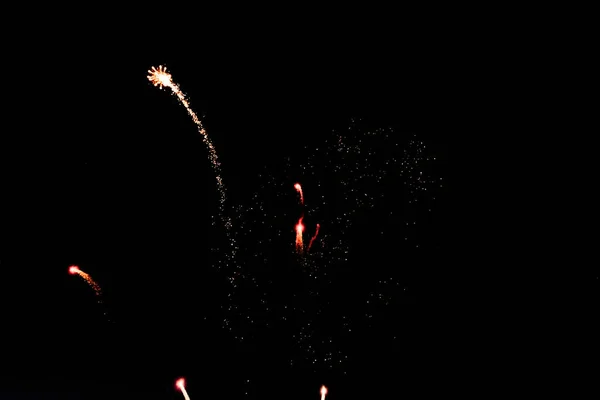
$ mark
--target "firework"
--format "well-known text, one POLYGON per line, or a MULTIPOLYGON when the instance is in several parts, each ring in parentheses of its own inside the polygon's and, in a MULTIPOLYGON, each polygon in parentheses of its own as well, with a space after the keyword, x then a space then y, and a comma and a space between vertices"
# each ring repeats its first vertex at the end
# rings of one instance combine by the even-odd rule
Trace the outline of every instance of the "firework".
POLYGON ((98 300, 98 303, 102 304, 102 292, 100 286, 92 279, 90 275, 80 270, 78 266, 73 265, 69 267, 69 273, 73 275, 77 274, 83 279, 84 279, 89 286, 94 290, 98 300))
MULTIPOLYGON (((308 278, 293 301, 282 306, 281 300, 273 301, 268 289, 285 282, 271 281, 269 276, 247 274, 235 279, 243 284, 237 297, 228 296, 231 302, 225 309, 229 314, 224 325, 236 338, 247 337, 257 331, 257 326, 272 326, 271 318, 277 316, 294 326, 291 337, 298 349, 290 360, 290 366, 305 362, 314 366, 322 362, 330 368, 339 368, 348 362, 341 338, 354 335, 356 325, 370 322, 374 311, 370 308, 390 303, 392 298, 406 294, 399 286, 407 282, 381 281, 376 290, 367 300, 365 318, 358 318, 350 298, 340 300, 339 307, 329 307, 325 301, 312 301, 328 290, 344 267, 352 253, 349 246, 350 230, 355 223, 371 222, 363 211, 378 208, 389 215, 390 223, 397 223, 399 219, 406 218, 394 203, 384 199, 389 184, 401 184, 409 196, 408 203, 425 200, 434 193, 431 189, 441 183, 429 177, 426 163, 429 159, 422 143, 415 139, 404 144, 402 136, 391 130, 366 131, 354 125, 342 135, 337 133, 323 143, 319 143, 319 150, 307 148, 309 154, 302 154, 300 159, 287 157, 279 164, 257 177, 250 205, 240 205, 233 216, 235 229, 232 233, 242 245, 240 260, 258 260, 275 268, 285 261, 302 266, 296 270, 308 278), (259 302, 246 301, 244 285, 258 289, 259 302), (308 204, 303 197, 304 176, 311 176, 311 193, 308 204), (273 249, 280 244, 284 240, 284 250, 297 252, 290 261, 273 249), (322 221, 327 224, 322 233, 318 224, 311 233, 310 226, 322 221), (296 234, 296 244, 289 243, 293 228, 296 234), (333 310, 339 310, 341 317, 328 315, 333 310), (329 320, 326 325, 321 326, 321 318, 329 320), (280 206, 282 201, 288 204, 284 211, 280 206), (304 233, 310 242, 304 244, 304 233)), ((385 234, 397 234, 395 230, 385 234)), ((407 230, 407 236, 414 233, 407 230)))
POLYGON ((304 200, 302 188, 300 184, 298 183, 297 182, 294 186, 294 187, 299 194, 300 196, 300 202, 303 206, 304 204, 304 200))
POLYGON ((184 378, 181 378, 176 381, 176 386, 182 393, 185 399, 186 400, 190 400, 190 398, 185 388, 185 382, 184 378))
POLYGON ((310 241, 308 246, 307 248, 307 252, 310 251, 311 247, 312 247, 313 243, 317 237, 320 228, 320 224, 316 224, 316 229, 314 234, 310 241))
POLYGON ((325 400, 326 395, 328 391, 326 387, 326 386, 323 385, 321 388, 320 392, 321 394, 321 400, 325 400))
POLYGON ((148 80, 155 86, 157 86, 161 89, 164 87, 171 89, 172 93, 184 107, 196 126, 203 139, 203 140, 209 151, 209 158, 213 169, 216 176, 217 186, 219 194, 219 206, 221 219, 228 230, 231 228, 231 222, 229 218, 225 216, 226 190, 221 175, 221 171, 220 162, 217 155, 216 150, 205 129, 201 121, 191 107, 185 96, 177 84, 173 82, 171 75, 162 65, 157 68, 153 67, 149 70, 148 80))
POLYGON ((296 229, 296 250, 298 254, 302 254, 303 252, 303 236, 304 226, 302 220, 303 222, 303 217, 300 217, 295 229, 296 229))

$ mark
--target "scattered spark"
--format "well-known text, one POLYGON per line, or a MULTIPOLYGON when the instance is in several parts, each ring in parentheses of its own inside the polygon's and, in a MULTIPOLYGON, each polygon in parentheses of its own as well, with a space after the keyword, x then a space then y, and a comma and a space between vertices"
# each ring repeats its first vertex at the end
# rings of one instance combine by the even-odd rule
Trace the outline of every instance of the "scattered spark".
MULTIPOLYGON (((433 189, 441 185, 441 179, 431 178, 425 165, 433 158, 426 155, 425 144, 413 137, 404 148, 390 141, 400 136, 391 129, 363 130, 354 122, 343 133, 334 132, 334 140, 328 140, 303 156, 299 163, 288 156, 285 165, 270 169, 278 172, 261 174, 255 183, 256 191, 251 194, 251 207, 231 206, 230 217, 225 217, 226 192, 221 178, 220 165, 215 151, 201 123, 181 91, 163 66, 150 69, 148 79, 156 86, 169 88, 191 116, 209 149, 210 159, 216 175, 220 199, 221 218, 225 223, 232 246, 231 256, 222 262, 226 264, 236 256, 236 271, 228 278, 234 291, 228 293, 223 326, 241 341, 250 336, 249 332, 257 332, 259 325, 268 330, 275 319, 296 325, 293 336, 313 365, 323 362, 329 365, 343 363, 347 358, 340 349, 335 348, 332 335, 319 345, 315 335, 323 335, 321 320, 329 320, 327 324, 335 324, 328 316, 329 302, 321 301, 323 296, 352 256, 348 236, 361 234, 356 225, 368 223, 374 210, 388 209, 395 222, 403 216, 412 224, 402 231, 404 239, 399 244, 418 248, 414 226, 418 218, 404 211, 416 204, 426 203, 435 198, 433 189), (300 176, 311 181, 311 205, 306 209, 301 183, 294 183, 303 210, 296 226, 295 253, 303 256, 294 258, 296 265, 292 270, 302 274, 299 292, 294 292, 289 303, 282 305, 280 298, 272 299, 280 282, 272 278, 270 272, 289 261, 280 249, 289 249, 289 221, 299 218, 289 203, 289 184, 300 176), (407 195, 402 209, 393 201, 383 200, 387 187, 404 188, 407 195), (315 224, 316 228, 308 246, 304 248, 303 236, 306 223, 310 224, 327 219, 327 230, 319 234, 320 224, 315 224), (258 295, 256 305, 250 303, 246 289, 258 295)), ((367 304, 389 304, 399 283, 385 283, 373 295, 376 300, 367 304)), ((352 324, 345 316, 338 331, 344 335, 353 334, 352 324)), ((425 209, 432 211, 431 203, 425 209)))
MULTIPOLYGON (((390 192, 409 187, 408 196, 400 199, 409 203, 416 198, 425 203, 427 198, 435 194, 429 187, 436 180, 431 178, 426 167, 431 158, 426 155, 425 145, 414 137, 406 138, 390 129, 365 130, 353 122, 347 132, 333 132, 333 140, 325 139, 324 144, 298 155, 299 159, 286 157, 282 164, 268 165, 253 184, 255 191, 248 192, 247 206, 236 206, 233 215, 236 228, 232 233, 240 245, 239 260, 246 266, 240 280, 250 291, 243 289, 227 298, 236 298, 237 304, 224 307, 229 313, 223 326, 237 337, 249 337, 261 328, 267 330, 284 323, 299 349, 289 365, 300 365, 303 359, 314 368, 321 366, 340 368, 349 358, 337 343, 337 338, 355 335, 360 330, 354 329, 356 324, 363 324, 364 309, 354 310, 345 295, 355 297, 356 291, 345 293, 334 288, 338 277, 348 276, 346 266, 353 254, 348 237, 361 236, 362 227, 369 224, 375 212, 389 212, 389 232, 397 231, 398 218, 409 218, 412 226, 417 217, 404 213, 411 208, 390 200, 390 192), (309 179, 314 190, 310 204, 305 203, 301 183, 293 184, 302 206, 300 219, 289 196, 289 186, 299 176, 309 179), (291 262, 298 288, 289 287, 290 283, 273 278, 272 273, 281 269, 281 265, 291 262), (295 226, 296 237, 294 253, 303 256, 291 258, 287 255, 290 220, 298 221, 295 226), (327 218, 327 230, 320 230, 320 224, 316 224, 313 236, 305 249, 303 236, 307 225, 327 218), (334 290, 339 293, 333 301, 325 301, 323 297, 334 290), (281 299, 281 286, 289 293, 289 303, 281 299), (421 184, 424 190, 414 190, 421 184), (255 306, 250 301, 256 296, 255 306), (338 315, 330 315, 333 309, 338 315), (346 314, 340 319, 339 312, 346 314)), ((365 307, 381 307, 395 298, 406 282, 399 286, 388 282, 389 289, 377 289, 377 301, 371 301, 365 307)), ((397 232, 410 240, 410 245, 414 247, 417 230, 408 229, 397 232)), ((367 310, 367 315, 373 315, 373 311, 367 310)))

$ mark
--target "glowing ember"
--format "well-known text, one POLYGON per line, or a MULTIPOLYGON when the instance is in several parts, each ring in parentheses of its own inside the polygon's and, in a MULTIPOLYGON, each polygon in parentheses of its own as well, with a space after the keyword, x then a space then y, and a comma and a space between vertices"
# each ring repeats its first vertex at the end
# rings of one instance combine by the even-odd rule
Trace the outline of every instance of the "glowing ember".
POLYGON ((298 222, 296 226, 296 249, 299 254, 302 254, 303 250, 303 239, 302 235, 304 230, 304 226, 302 222, 303 218, 304 217, 301 217, 298 222))
POLYGON ((325 397, 328 391, 326 387, 323 385, 321 388, 320 392, 321 394, 321 400, 325 400, 325 397))
POLYGON ((300 196, 300 202, 303 206, 304 202, 303 193, 301 185, 298 183, 297 182, 294 186, 294 187, 299 194, 300 196))
POLYGON ((185 388, 185 382, 184 378, 181 378, 176 381, 176 387, 181 391, 184 396, 185 400, 190 400, 190 398, 185 388))

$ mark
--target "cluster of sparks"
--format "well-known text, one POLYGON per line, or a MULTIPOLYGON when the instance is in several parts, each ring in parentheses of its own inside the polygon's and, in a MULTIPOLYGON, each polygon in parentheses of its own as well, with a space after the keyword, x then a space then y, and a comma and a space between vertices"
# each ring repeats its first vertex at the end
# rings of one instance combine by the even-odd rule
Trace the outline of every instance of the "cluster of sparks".
MULTIPOLYGON (((302 301, 294 294, 295 301, 284 305, 272 300, 271 290, 278 283, 259 278, 254 274, 240 271, 244 262, 236 260, 237 272, 229 278, 233 288, 237 289, 238 282, 243 280, 259 290, 258 309, 247 306, 243 311, 233 299, 243 293, 229 293, 227 311, 239 313, 237 318, 251 324, 257 324, 257 315, 267 312, 264 327, 268 328, 274 312, 282 321, 294 321, 293 336, 298 345, 307 347, 313 364, 320 360, 330 365, 347 359, 340 350, 333 350, 333 334, 322 340, 323 348, 316 351, 314 342, 316 318, 325 318, 327 303, 319 301, 321 294, 329 289, 337 273, 348 261, 350 250, 346 237, 357 232, 351 230, 355 216, 364 210, 363 218, 371 218, 367 211, 383 205, 384 185, 403 179, 410 195, 409 203, 417 202, 423 193, 434 195, 432 188, 442 184, 424 172, 423 163, 436 159, 426 155, 424 143, 412 138, 402 157, 396 158, 395 148, 398 144, 385 142, 395 135, 392 130, 362 131, 353 123, 345 133, 334 132, 334 140, 327 140, 314 151, 309 151, 300 162, 288 158, 280 176, 262 174, 251 199, 253 204, 247 209, 240 206, 226 211, 227 196, 221 173, 221 166, 215 148, 201 122, 169 72, 162 66, 150 68, 147 78, 156 87, 169 89, 190 116, 208 149, 209 159, 216 177, 219 200, 219 213, 232 249, 230 261, 240 253, 245 263, 251 263, 263 272, 278 267, 281 263, 274 250, 288 249, 291 244, 290 230, 293 223, 295 232, 294 251, 297 256, 294 260, 307 279, 308 284, 302 287, 306 295, 302 301), (281 204, 286 205, 292 201, 290 194, 292 182, 299 199, 301 212, 281 211, 281 204), (303 186, 297 180, 300 176, 303 183, 309 182, 309 200, 306 205, 303 186), (309 222, 310 240, 307 247, 304 242, 305 220, 309 222), (322 223, 323 231, 319 237, 322 223)), ((406 286, 390 277, 379 281, 376 289, 367 302, 389 304, 393 296, 406 291, 406 286)), ((91 277, 76 266, 71 266, 68 273, 80 275, 94 290, 101 304, 101 288, 91 277)), ((182 377, 175 384, 186 400, 191 400, 185 388, 185 381, 182 377)), ((342 315, 340 332, 351 332, 350 319, 342 315)), ((224 318, 224 326, 231 331, 235 329, 231 315, 224 318)), ((328 388, 321 386, 321 400, 325 400, 328 388)), ((397 211, 392 205, 389 216, 397 211)), ((294 207, 282 207, 287 210, 294 207)))
MULTIPOLYGON (((295 325, 292 336, 310 365, 338 366, 348 360, 343 350, 335 346, 336 337, 354 334, 353 322, 369 320, 372 308, 390 302, 392 298, 406 296, 408 282, 383 278, 387 290, 378 286, 375 290, 385 294, 387 301, 362 303, 362 317, 356 318, 356 311, 349 306, 341 306, 348 310, 341 318, 327 313, 334 306, 322 296, 333 291, 343 296, 333 285, 339 285, 337 275, 343 274, 351 255, 349 237, 360 235, 360 226, 369 222, 376 209, 378 215, 387 211, 391 234, 396 236, 405 231, 397 219, 403 216, 405 210, 398 210, 397 205, 383 198, 390 190, 403 191, 402 182, 412 189, 407 194, 409 203, 414 203, 419 197, 435 195, 436 180, 431 178, 425 167, 433 158, 427 155, 424 143, 413 138, 404 145, 397 141, 398 134, 390 129, 366 130, 354 122, 346 132, 333 132, 333 138, 313 149, 306 147, 306 153, 297 160, 288 157, 284 166, 269 166, 269 171, 279 171, 279 175, 264 173, 259 176, 256 191, 251 194, 250 206, 238 208, 234 214, 237 228, 234 233, 240 246, 240 259, 251 265, 256 273, 247 273, 243 279, 260 295, 254 310, 248 296, 242 292, 229 294, 228 299, 239 298, 236 305, 227 310, 236 316, 228 318, 224 326, 238 338, 249 338, 264 317, 263 327, 269 328, 277 321, 295 325), (297 271, 302 271, 306 279, 297 293, 292 295, 289 303, 283 304, 277 288, 288 283, 262 278, 291 260, 296 264, 297 271), (294 228, 293 252, 300 257, 290 259, 285 256, 286 243, 290 243, 290 225, 294 228), (324 319, 328 325, 341 325, 329 334, 318 326, 324 319), (291 206, 293 202, 299 203, 301 211, 291 206), (309 241, 305 236, 308 230, 312 236, 309 241), (296 180, 302 176, 307 185, 296 180), (295 200, 289 194, 296 194, 295 200)), ((341 297, 334 304, 352 304, 341 297)), ((301 364, 300 360, 290 360, 291 365, 301 364)), ((406 229, 406 236, 414 232, 406 229)))

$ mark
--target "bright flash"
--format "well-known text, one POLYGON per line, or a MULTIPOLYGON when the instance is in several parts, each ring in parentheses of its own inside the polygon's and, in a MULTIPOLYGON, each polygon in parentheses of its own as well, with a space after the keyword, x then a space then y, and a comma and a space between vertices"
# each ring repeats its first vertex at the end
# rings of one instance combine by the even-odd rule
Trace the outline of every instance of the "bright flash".
POLYGON ((328 391, 326 387, 323 385, 321 388, 320 392, 321 394, 321 400, 324 400, 326 395, 328 391))
POLYGON ((298 183, 297 182, 294 186, 294 187, 299 194, 300 196, 300 201, 303 206, 304 202, 304 201, 302 188, 300 184, 298 183))
POLYGON ((301 217, 298 222, 295 228, 296 232, 296 250, 298 254, 302 254, 303 252, 303 236, 304 226, 302 221, 304 217, 301 217))
POLYGON ((151 83, 155 86, 159 86, 160 90, 164 87, 172 87, 173 83, 171 79, 171 74, 168 73, 165 67, 159 66, 158 68, 154 67, 147 71, 151 74, 147 77, 151 83))
POLYGON ((181 391, 185 399, 186 400, 190 400, 190 398, 185 388, 185 382, 184 378, 181 378, 177 380, 176 383, 177 388, 181 391))

